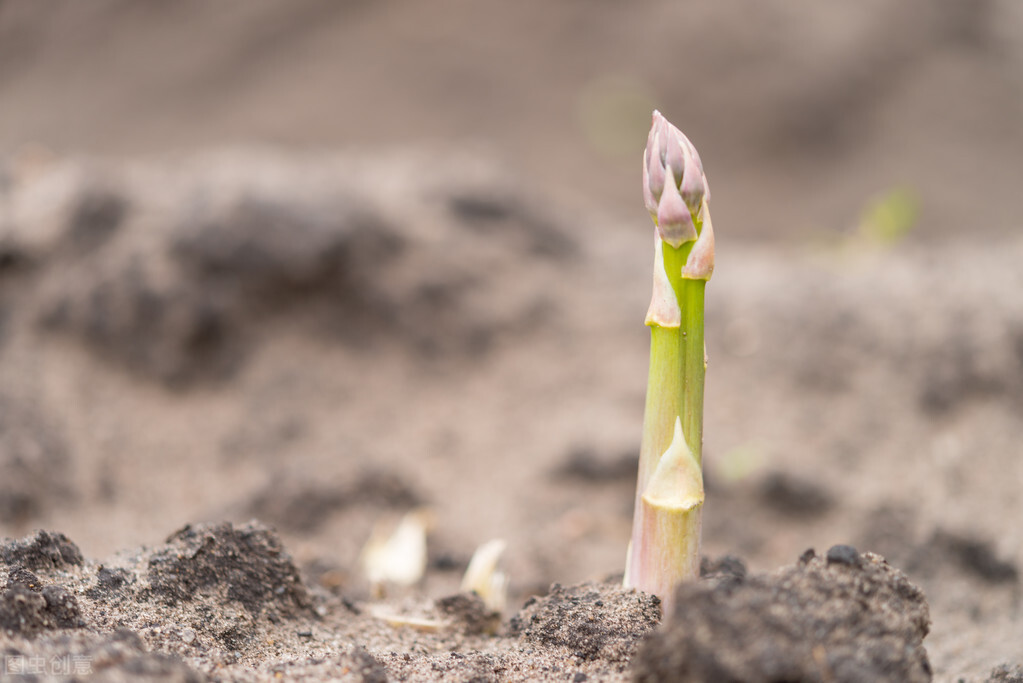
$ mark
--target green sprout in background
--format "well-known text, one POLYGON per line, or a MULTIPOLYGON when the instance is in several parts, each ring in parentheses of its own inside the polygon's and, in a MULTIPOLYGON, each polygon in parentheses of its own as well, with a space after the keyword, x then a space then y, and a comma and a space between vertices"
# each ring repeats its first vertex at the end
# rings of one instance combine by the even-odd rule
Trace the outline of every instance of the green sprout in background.
POLYGON ((652 298, 645 322, 651 329, 651 353, 632 535, 626 563, 625 584, 659 596, 670 610, 670 599, 675 585, 699 576, 701 524, 704 497, 702 471, 703 398, 706 361, 704 338, 704 291, 714 267, 714 239, 709 207, 710 192, 698 153, 690 141, 656 110, 643 159, 643 197, 655 225, 655 257, 652 298))
POLYGON ((916 194, 908 188, 898 187, 890 190, 875 199, 864 209, 858 233, 862 239, 883 246, 891 246, 902 240, 918 224, 920 209, 916 194))

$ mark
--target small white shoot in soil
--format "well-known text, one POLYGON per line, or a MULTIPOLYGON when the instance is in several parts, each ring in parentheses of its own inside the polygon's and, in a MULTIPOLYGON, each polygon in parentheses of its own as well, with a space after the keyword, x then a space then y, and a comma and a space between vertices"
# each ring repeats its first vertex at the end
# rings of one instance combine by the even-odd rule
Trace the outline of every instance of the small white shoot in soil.
POLYGON ((506 547, 506 541, 499 539, 494 539, 481 544, 474 553, 463 577, 461 585, 461 592, 475 592, 483 601, 489 611, 499 614, 503 613, 507 605, 507 596, 509 581, 508 575, 499 569, 499 563, 506 547))
POLYGON ((427 533, 432 523, 432 513, 428 509, 420 508, 406 513, 396 525, 383 520, 377 523, 362 552, 362 565, 376 596, 382 596, 388 583, 402 586, 412 586, 421 580, 425 572, 427 561, 427 533))

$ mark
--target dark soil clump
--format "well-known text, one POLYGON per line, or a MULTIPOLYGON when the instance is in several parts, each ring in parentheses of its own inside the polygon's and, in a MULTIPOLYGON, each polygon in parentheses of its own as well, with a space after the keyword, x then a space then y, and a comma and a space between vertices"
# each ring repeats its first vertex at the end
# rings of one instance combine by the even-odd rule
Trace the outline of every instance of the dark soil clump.
POLYGON ((663 627, 646 641, 634 661, 635 680, 700 682, 763 681, 930 682, 931 668, 922 642, 931 625, 924 593, 881 557, 870 553, 860 555, 847 545, 830 549, 825 560, 808 551, 799 563, 776 572, 713 585, 701 582, 681 587, 677 593, 674 613, 663 627))
POLYGON ((0 560, 10 566, 18 566, 32 570, 42 570, 65 569, 69 567, 82 565, 83 557, 78 547, 63 534, 55 532, 39 531, 35 535, 25 539, 8 542, 0 546, 0 560))
POLYGON ((488 609, 483 600, 475 593, 459 593, 437 600, 435 604, 441 612, 458 623, 466 634, 476 635, 486 633, 494 633, 500 623, 500 615, 488 609))
POLYGON ((628 661, 633 654, 640 640, 657 626, 661 616, 660 602, 656 597, 617 585, 584 583, 580 585, 565 587, 555 583, 546 597, 531 598, 511 621, 511 630, 526 641, 551 646, 561 646, 567 648, 573 656, 581 660, 628 661))
POLYGON ((732 555, 726 555, 719 558, 711 558, 705 557, 701 558, 700 575, 702 580, 723 582, 727 581, 736 582, 742 582, 747 577, 747 569, 744 562, 739 558, 732 555))
POLYGON ((259 614, 266 610, 288 615, 309 610, 310 598, 289 555, 285 552, 276 534, 256 522, 236 527, 228 522, 219 525, 186 526, 168 539, 168 547, 154 553, 149 562, 147 577, 153 594, 171 604, 191 600, 198 594, 212 594, 225 600, 239 602, 253 615, 259 614))
POLYGON ((96 574, 96 585, 87 591, 87 596, 94 600, 97 600, 118 595, 122 593, 123 587, 132 582, 131 574, 126 570, 122 568, 109 568, 100 566, 96 574))
POLYGON ((50 585, 38 590, 21 583, 9 583, 7 588, 0 593, 0 631, 28 636, 32 636, 43 630, 62 628, 73 628, 81 625, 81 614, 76 599, 65 588, 50 585))

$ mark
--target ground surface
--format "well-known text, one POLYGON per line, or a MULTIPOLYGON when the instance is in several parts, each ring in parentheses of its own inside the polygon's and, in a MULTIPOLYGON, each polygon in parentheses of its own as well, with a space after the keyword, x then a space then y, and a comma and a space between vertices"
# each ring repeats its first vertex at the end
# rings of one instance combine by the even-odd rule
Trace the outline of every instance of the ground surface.
MULTIPOLYGON (((743 606, 789 594, 757 575, 831 577, 852 568, 822 559, 838 543, 884 556, 925 593, 931 622, 881 622, 916 657, 919 636, 936 681, 1019 680, 1023 656, 1023 456, 1023 244, 1017 236, 1023 205, 1023 19, 1014 0, 823 3, 702 2, 562 3, 382 2, 58 3, 0 0, 0 538, 23 538, 40 528, 67 535, 38 567, 14 543, 0 565, 0 643, 5 653, 88 662, 110 679, 300 677, 545 678, 615 680, 664 670, 632 661, 657 607, 600 582, 621 571, 629 528, 646 368, 651 229, 639 203, 637 163, 651 106, 661 107, 700 147, 714 191, 719 266, 708 291, 705 553, 743 557, 752 579, 734 584, 714 573, 693 605, 713 605, 755 635, 764 622, 743 606), (358 557, 376 522, 424 507, 432 521, 426 579, 413 590, 388 592, 387 610, 446 624, 427 635, 379 618, 358 557), (495 637, 478 605, 451 598, 474 548, 490 538, 505 538, 511 598, 495 637), (873 200, 903 191, 919 209, 906 240, 888 246, 862 217, 873 200), (611 625, 598 639, 559 641, 557 619, 611 625), (284 593, 231 594, 234 585, 285 586, 284 593), (202 565, 203 538, 212 538, 213 565, 202 565), (818 559, 796 562, 812 546, 818 559)), ((834 673, 830 647, 760 664, 834 673)), ((700 646, 685 633, 662 631, 672 650, 700 646)))
MULTIPOLYGON (((650 226, 623 226, 570 212, 478 157, 396 154, 390 157, 286 156, 235 152, 157 164, 22 160, 8 165, 3 240, 3 410, 0 492, 5 534, 15 538, 40 527, 67 534, 87 561, 75 580, 7 576, 14 605, 23 585, 60 585, 78 599, 85 624, 78 655, 110 646, 84 636, 127 627, 130 652, 178 655, 195 672, 241 678, 313 658, 312 678, 338 674, 326 652, 347 647, 342 667, 382 666, 387 675, 468 676, 477 669, 499 679, 538 676, 521 660, 591 662, 561 671, 610 680, 627 676, 633 639, 592 661, 514 637, 490 638, 476 628, 472 638, 421 635, 379 619, 358 556, 376 521, 424 506, 432 519, 427 577, 413 592, 389 592, 388 609, 439 619, 431 600, 453 595, 474 547, 491 538, 506 539, 510 618, 527 597, 621 572, 628 532, 647 357, 647 333, 641 323, 649 290, 650 226), (161 542, 186 523, 245 522, 255 517, 281 534, 257 545, 292 557, 282 566, 224 571, 174 564, 205 546, 187 535, 161 542), (207 628, 218 641, 196 651, 165 635, 212 621, 231 623, 207 628), (132 585, 97 618, 88 597, 106 583, 132 585), (320 605, 331 615, 312 640, 295 621, 320 605), (284 608, 259 589, 282 581, 299 586, 284 608), (160 585, 172 604, 188 601, 187 613, 161 611, 160 585), (153 553, 169 558, 170 568, 154 571, 153 553), (207 594, 204 613, 187 600, 207 594), (256 594, 230 595, 239 586, 255 586, 256 594), (272 619, 258 606, 273 602, 272 619)), ((1003 240, 992 247, 963 242, 883 248, 855 241, 817 249, 744 247, 722 238, 708 302, 705 552, 740 555, 755 574, 791 564, 807 549, 846 543, 884 556, 926 592, 932 625, 923 645, 937 680, 985 680, 996 665, 1019 665, 1023 623, 1020 588, 1023 371, 1023 243, 1003 240)), ((70 625, 36 598, 36 629, 70 625)), ((232 539, 221 555, 244 558, 248 545, 232 539)))

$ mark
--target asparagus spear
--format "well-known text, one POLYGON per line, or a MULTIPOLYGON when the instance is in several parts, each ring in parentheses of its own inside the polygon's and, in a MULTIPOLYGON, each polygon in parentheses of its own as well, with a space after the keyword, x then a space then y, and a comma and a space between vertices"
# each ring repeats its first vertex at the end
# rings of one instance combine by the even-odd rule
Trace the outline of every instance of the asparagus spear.
POLYGON ((702 464, 703 398, 706 363, 704 340, 704 291, 714 267, 714 238, 709 209, 710 192, 696 147, 656 110, 643 159, 643 197, 655 225, 655 256, 652 298, 645 322, 651 329, 651 353, 632 536, 626 562, 625 585, 655 594, 667 603, 676 584, 698 577, 703 499, 702 464))

